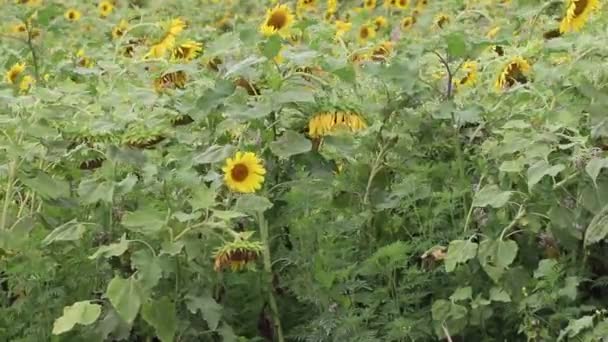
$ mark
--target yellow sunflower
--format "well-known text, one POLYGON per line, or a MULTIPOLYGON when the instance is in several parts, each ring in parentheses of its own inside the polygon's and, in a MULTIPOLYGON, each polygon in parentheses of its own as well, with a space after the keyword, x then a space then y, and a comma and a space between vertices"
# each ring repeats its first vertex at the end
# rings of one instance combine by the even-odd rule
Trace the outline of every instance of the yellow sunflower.
POLYGON ((237 152, 234 158, 228 158, 225 165, 222 169, 224 173, 224 180, 229 189, 236 192, 245 193, 252 193, 257 190, 261 189, 266 171, 263 166, 261 160, 257 157, 255 153, 249 152, 237 152))
POLYGON ((315 114, 309 121, 308 128, 308 135, 312 138, 319 138, 333 133, 340 130, 347 130, 351 132, 356 132, 368 127, 364 119, 357 113, 337 111, 339 112, 323 112, 315 114))
POLYGON ((377 31, 385 27, 387 27, 388 23, 386 17, 382 16, 376 16, 378 17, 374 18, 374 22, 375 28, 377 31))
POLYGON ((374 27, 370 25, 365 24, 360 27, 358 35, 358 39, 360 43, 364 43, 368 41, 369 39, 373 39, 375 37, 376 33, 374 27))
POLYGON ((474 61, 467 61, 463 64, 462 68, 465 72, 465 76, 460 79, 455 81, 456 87, 460 87, 475 84, 477 80, 478 64, 474 61))
POLYGON ((178 88, 181 89, 185 88, 185 86, 188 80, 188 76, 183 70, 179 70, 174 72, 166 73, 162 75, 154 80, 154 89, 159 93, 164 91, 168 89, 174 89, 178 88))
POLYGON ((342 37, 344 35, 352 29, 352 23, 346 21, 336 20, 335 24, 336 32, 336 38, 342 37))
POLYGON ((416 21, 415 17, 411 16, 406 16, 408 17, 404 17, 401 22, 401 27, 402 31, 406 31, 411 29, 414 24, 416 23, 416 21))
POLYGON ((214 253, 214 270, 217 272, 229 267, 231 271, 239 271, 245 269, 247 265, 253 264, 262 252, 263 246, 260 242, 254 241, 249 241, 243 237, 243 232, 234 241, 226 244, 216 249, 214 253))
POLYGON ((22 34, 27 33, 27 28, 25 24, 23 23, 18 23, 12 26, 11 27, 10 32, 17 35, 18 34, 22 34))
POLYGON ((24 76, 19 84, 19 88, 22 93, 27 93, 31 87, 35 84, 35 79, 31 76, 29 75, 25 75, 27 76, 24 76))
POLYGON ((375 48, 372 53, 372 59, 376 61, 382 61, 386 60, 393 50, 394 44, 392 41, 384 41, 375 48))
POLYGON ((450 18, 447 14, 441 13, 434 18, 434 22, 435 26, 441 29, 450 22, 450 18))
POLYGON ((375 0, 364 0, 363 6, 367 9, 375 9, 377 5, 377 1, 375 0))
POLYGON ((563 33, 575 31, 574 32, 579 31, 589 19, 592 13, 601 7, 599 0, 568 0, 568 5, 566 13, 560 24, 560 31, 563 33))
POLYGON ((10 84, 15 84, 15 83, 20 75, 25 69, 26 67, 25 63, 15 63, 5 74, 5 81, 10 84))
POLYGON ((166 35, 170 35, 175 36, 179 35, 187 26, 186 22, 180 18, 174 18, 165 23, 166 35))
POLYGON ((417 0, 416 7, 417 10, 422 11, 428 4, 428 0, 417 0))
POLYGON ((196 58, 202 50, 202 44, 192 40, 190 40, 177 46, 173 50, 172 55, 173 59, 178 60, 190 61, 196 58))
POLYGON ((303 12, 312 11, 316 10, 316 6, 317 6, 316 0, 298 0, 297 6, 297 10, 298 14, 302 14, 303 12))
POLYGON ((81 49, 77 51, 76 58, 76 64, 81 67, 88 68, 92 67, 93 65, 93 61, 86 55, 84 50, 82 49, 81 49))
POLYGON ((406 9, 409 5, 409 0, 393 0, 393 7, 400 10, 406 9))
POLYGON ((499 91, 510 88, 512 86, 516 83, 526 83, 527 79, 526 75, 528 74, 531 68, 530 64, 523 57, 517 56, 510 61, 505 65, 495 82, 495 87, 497 91, 499 91))
POLYGON ((271 9, 267 11, 266 17, 260 27, 260 32, 265 36, 270 36, 276 33, 283 37, 287 37, 289 34, 289 29, 292 24, 294 20, 294 17, 287 5, 283 4, 282 5, 278 5, 271 9))
POLYGON ((110 15, 112 12, 114 8, 114 6, 111 1, 104 0, 99 3, 98 8, 100 15, 100 16, 104 18, 110 15))
POLYGON ((500 30, 500 26, 496 26, 492 28, 486 33, 486 37, 489 39, 494 39, 497 35, 500 30))
POLYGON ((171 34, 167 34, 157 43, 152 45, 149 51, 146 55, 147 58, 163 58, 166 56, 167 52, 171 50, 175 45, 175 36, 171 34))
POLYGON ((336 13, 338 8, 338 0, 327 0, 327 12, 334 13, 336 13))
POLYGON ((129 26, 128 22, 126 20, 122 19, 117 25, 113 27, 112 32, 112 37, 113 39, 117 39, 123 36, 127 30, 128 30, 129 26))
POLYGON ((82 16, 81 12, 73 8, 69 8, 64 14, 64 17, 69 21, 74 22, 80 20, 81 16, 82 16))

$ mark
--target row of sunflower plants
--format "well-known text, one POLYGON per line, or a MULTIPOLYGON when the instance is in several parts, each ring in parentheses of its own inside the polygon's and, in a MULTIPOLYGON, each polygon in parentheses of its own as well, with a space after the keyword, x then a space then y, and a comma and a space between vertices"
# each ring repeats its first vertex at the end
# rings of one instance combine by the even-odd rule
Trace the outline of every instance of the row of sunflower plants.
POLYGON ((606 304, 607 166, 608 49, 603 41, 608 25, 600 0, 365 0, 361 1, 111 0, 91 3, 71 0, 1 0, 0 60, 6 71, 0 92, 0 339, 11 341, 366 341, 571 341, 598 341, 608 335, 606 304))

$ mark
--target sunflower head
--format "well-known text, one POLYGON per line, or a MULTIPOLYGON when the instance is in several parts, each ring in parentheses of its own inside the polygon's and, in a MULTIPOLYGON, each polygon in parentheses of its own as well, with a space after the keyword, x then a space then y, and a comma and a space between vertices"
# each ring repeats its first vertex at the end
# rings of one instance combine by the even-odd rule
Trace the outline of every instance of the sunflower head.
POLYGON ((376 32, 374 26, 366 24, 364 24, 359 28, 358 37, 359 42, 364 43, 371 39, 372 39, 376 36, 376 32))
POLYGON ((5 81, 10 84, 15 84, 18 78, 25 69, 26 67, 25 63, 15 63, 5 74, 5 81))
POLYGON ((99 3, 98 8, 99 12, 101 17, 104 18, 110 15, 112 12, 114 8, 114 6, 112 2, 105 0, 104 0, 99 3))
POLYGON ((382 61, 386 60, 393 50, 394 44, 392 41, 384 41, 373 50, 372 55, 372 59, 376 61, 382 61))
POLYGON ((435 26, 441 29, 449 23, 450 19, 450 17, 446 14, 440 13, 442 14, 438 14, 434 19, 434 22, 435 26))
POLYGON ((64 16, 68 21, 73 22, 80 20, 81 16, 82 16, 81 12, 73 8, 69 8, 64 14, 64 16))
POLYGON ((81 67, 85 68, 89 68, 93 65, 93 61, 86 55, 84 50, 83 49, 79 49, 76 54, 76 64, 81 67))
POLYGON ((405 16, 401 21, 401 28, 403 31, 407 31, 411 29, 412 27, 416 22, 416 20, 414 16, 405 16))
POLYGON ((497 91, 499 91, 510 88, 512 86, 517 83, 527 83, 527 75, 531 68, 530 64, 523 57, 517 56, 512 59, 504 66, 495 83, 495 87, 497 91))
POLYGON ((117 39, 123 36, 128 29, 129 27, 128 23, 126 20, 122 19, 117 25, 113 27, 112 32, 112 37, 113 39, 117 39))
POLYGON ((336 38, 342 37, 344 35, 352 29, 352 23, 346 21, 336 20, 335 22, 336 34, 336 38))
POLYGON ((563 33, 580 31, 580 30, 589 19, 592 13, 600 9, 601 6, 599 0, 568 0, 568 3, 566 13, 560 24, 560 31, 563 33))
POLYGON ((375 0, 364 0, 363 2, 363 6, 365 9, 369 9, 371 10, 375 9, 377 5, 377 1, 375 0))
POLYGON ((378 17, 374 18, 374 24, 376 31, 377 31, 385 27, 387 27, 388 23, 386 17, 382 16, 376 16, 378 17))
POLYGON ((419 11, 422 11, 428 4, 428 0, 417 0, 416 7, 419 11))
POLYGON ((329 135, 341 130, 344 130, 352 132, 357 132, 367 127, 365 120, 358 114, 352 112, 336 111, 331 112, 321 112, 316 114, 309 120, 308 129, 308 133, 311 138, 318 138, 329 135))
POLYGON ((178 35, 187 27, 187 24, 183 19, 179 18, 174 18, 164 23, 165 30, 167 35, 177 36, 178 35))
POLYGON ((222 169, 224 173, 224 181, 230 190, 242 193, 252 193, 261 188, 264 181, 264 176, 266 172, 261 160, 257 157, 255 153, 249 152, 237 152, 235 156, 227 159, 225 165, 222 169))
POLYGON ((399 10, 403 10, 407 8, 409 5, 409 0, 386 0, 388 1, 390 6, 394 8, 399 10))
POLYGON ((27 28, 25 24, 23 23, 18 23, 14 25, 12 25, 10 30, 11 32, 12 33, 16 35, 20 34, 24 34, 27 33, 27 28))
POLYGON ((35 83, 35 79, 30 75, 25 75, 22 79, 19 84, 19 89, 21 92, 22 93, 27 93, 30 89, 35 83))
POLYGON ((297 9, 298 13, 300 13, 308 11, 312 11, 316 10, 316 6, 317 6, 316 0, 298 0, 297 5, 297 9))
POLYGON ((469 60, 464 63, 462 67, 465 73, 463 77, 455 81, 456 87, 461 87, 475 84, 477 80, 477 76, 478 66, 477 62, 469 60))
POLYGON ((190 61, 196 58, 202 50, 202 44, 192 40, 190 40, 177 46, 173 49, 172 54, 173 59, 177 60, 190 61))
POLYGON ((289 34, 289 29, 292 24, 295 18, 286 4, 276 5, 274 8, 268 10, 265 18, 263 22, 260 27, 260 32, 265 36, 270 36, 274 34, 278 34, 283 37, 287 37, 289 34))
POLYGON ((182 70, 177 71, 163 74, 154 80, 154 89, 158 92, 162 92, 168 89, 177 89, 175 88, 181 89, 185 88, 188 78, 187 74, 182 70))
POLYGON ((250 241, 243 237, 243 232, 232 242, 230 242, 216 249, 214 253, 214 270, 218 272, 224 269, 228 268, 232 271, 239 271, 244 269, 249 265, 256 261, 262 252, 263 246, 260 242, 254 241, 250 241))

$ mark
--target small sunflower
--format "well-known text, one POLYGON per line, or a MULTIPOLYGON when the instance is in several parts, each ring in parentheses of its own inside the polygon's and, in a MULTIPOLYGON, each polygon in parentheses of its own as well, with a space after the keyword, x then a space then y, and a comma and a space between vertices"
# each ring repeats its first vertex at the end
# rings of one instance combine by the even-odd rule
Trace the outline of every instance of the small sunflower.
POLYGON ((287 37, 289 34, 289 29, 292 24, 294 20, 294 17, 287 5, 283 4, 282 5, 278 5, 271 9, 267 11, 266 17, 260 27, 260 32, 265 36, 270 36, 276 33, 283 37, 287 37))
POLYGON ((27 28, 25 24, 23 23, 18 23, 12 26, 11 27, 10 32, 17 35, 18 34, 26 34, 27 32, 27 28))
POLYGON ((507 63, 499 75, 495 83, 495 87, 497 91, 499 91, 510 88, 512 86, 516 83, 526 83, 527 79, 526 74, 528 74, 531 68, 530 64, 523 57, 517 56, 507 63))
POLYGON ((465 76, 460 79, 455 81, 456 87, 466 86, 475 84, 477 80, 478 64, 474 61, 467 61, 463 64, 462 68, 465 72, 465 76))
POLYGON ((409 0, 392 0, 391 3, 393 7, 397 9, 402 10, 406 9, 409 5, 409 0))
POLYGON ((172 53, 172 57, 177 60, 191 61, 191 60, 195 59, 202 50, 202 44, 193 40, 189 40, 179 45, 174 48, 172 53))
POLYGON ((64 14, 64 17, 69 21, 74 22, 80 20, 81 16, 82 16, 81 12, 73 8, 69 8, 64 14))
POLYGON ((323 112, 315 114, 309 121, 308 129, 308 133, 311 138, 319 138, 333 133, 340 130, 347 130, 351 132, 356 132, 368 127, 364 119, 358 114, 350 112, 336 111, 338 112, 323 112))
POLYGON ((589 19, 592 13, 600 8, 600 4, 599 0, 568 0, 568 5, 566 13, 560 24, 560 30, 562 33, 573 32, 571 31, 577 32, 582 28, 589 19))
POLYGON ((117 39, 123 36, 127 30, 128 30, 129 26, 128 22, 126 20, 122 19, 117 25, 113 27, 112 32, 112 37, 113 39, 117 39))
POLYGON ((365 24, 360 27, 358 34, 358 39, 360 43, 364 43, 368 41, 369 39, 373 39, 376 35, 376 32, 373 26, 366 24, 365 24))
POLYGON ((316 6, 317 6, 316 0, 298 0, 297 7, 297 12, 300 14, 304 13, 302 12, 314 11, 316 10, 316 6))
POLYGON ((93 65, 93 61, 86 55, 84 50, 82 49, 81 49, 77 51, 76 56, 76 64, 81 67, 88 68, 92 67, 93 65))
POLYGON ((401 30, 403 31, 407 31, 411 29, 416 22, 416 18, 412 16, 405 16, 401 21, 401 30))
POLYGON ((384 41, 374 49, 371 56, 373 60, 378 61, 383 61, 387 59, 392 52, 393 51, 394 43, 391 41, 384 41))
POLYGON ((154 80, 154 87, 157 92, 161 92, 167 89, 174 89, 178 88, 181 89, 185 88, 185 86, 188 80, 188 76, 183 70, 179 70, 174 72, 166 73, 162 75, 154 80))
POLYGON ((35 83, 35 79, 31 76, 29 75, 27 75, 23 77, 19 84, 19 88, 22 94, 23 93, 27 93, 30 89, 35 83))
POLYGON ((374 23, 376 31, 377 31, 385 27, 387 27, 388 23, 386 17, 382 16, 376 16, 378 17, 374 18, 374 23))
POLYGON ((5 81, 10 84, 15 84, 18 78, 25 69, 26 67, 25 63, 15 63, 5 74, 5 81))
POLYGON ((101 17, 104 18, 110 15, 112 12, 114 8, 114 6, 112 2, 106 0, 99 2, 98 9, 101 17))
POLYGON ((492 28, 486 33, 486 37, 489 39, 494 39, 497 35, 501 28, 499 27, 501 26, 496 26, 492 28))
POLYGON ((234 241, 226 244, 216 249, 214 253, 214 270, 217 272, 229 267, 232 271, 239 271, 244 269, 248 265, 252 264, 259 256, 262 252, 263 246, 260 242, 254 241, 249 241, 241 237, 242 233, 234 241))
POLYGON ((352 29, 352 23, 346 21, 336 20, 335 24, 336 32, 336 38, 342 37, 344 35, 352 29))
POLYGON ((417 10, 422 11, 428 4, 428 0, 417 0, 416 7, 417 10))
POLYGON ((224 181, 230 190, 242 193, 252 193, 261 188, 264 181, 264 176, 266 172, 261 160, 257 157, 255 153, 249 152, 237 152, 234 158, 227 158, 225 166, 221 169, 224 173, 224 181))
POLYGON ((326 10, 327 12, 336 13, 338 8, 338 0, 327 0, 327 8, 326 10))
POLYGON ((377 4, 377 0, 364 0, 363 7, 367 9, 372 9, 372 10, 376 8, 377 4))
POLYGON ((441 29, 450 22, 450 17, 446 14, 442 13, 440 14, 439 14, 434 18, 434 22, 435 26, 441 29))

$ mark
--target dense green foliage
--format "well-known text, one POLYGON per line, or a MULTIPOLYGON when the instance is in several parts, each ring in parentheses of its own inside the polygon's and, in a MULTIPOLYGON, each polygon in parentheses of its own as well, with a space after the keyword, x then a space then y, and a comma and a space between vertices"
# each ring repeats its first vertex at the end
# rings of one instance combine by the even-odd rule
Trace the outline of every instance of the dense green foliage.
POLYGON ((0 88, 0 340, 5 341, 434 341, 599 341, 608 334, 608 99, 608 18, 600 8, 581 14, 579 6, 594 5, 596 1, 482 0, 405 1, 407 8, 384 6, 381 1, 340 1, 334 13, 326 13, 328 1, 285 1, 295 18, 286 34, 266 36, 260 26, 276 1, 130 0, 90 4, 83 1, 1 1, 0 63, 8 73, 0 88), (255 152, 267 170, 261 190, 239 194, 226 184, 222 166, 238 151, 255 152), (317 113, 355 113, 367 123, 366 129, 337 129, 315 137, 308 123, 317 113), (191 40, 204 46, 188 58, 169 51, 191 40), (577 30, 558 30, 574 7, 580 20, 577 30))

